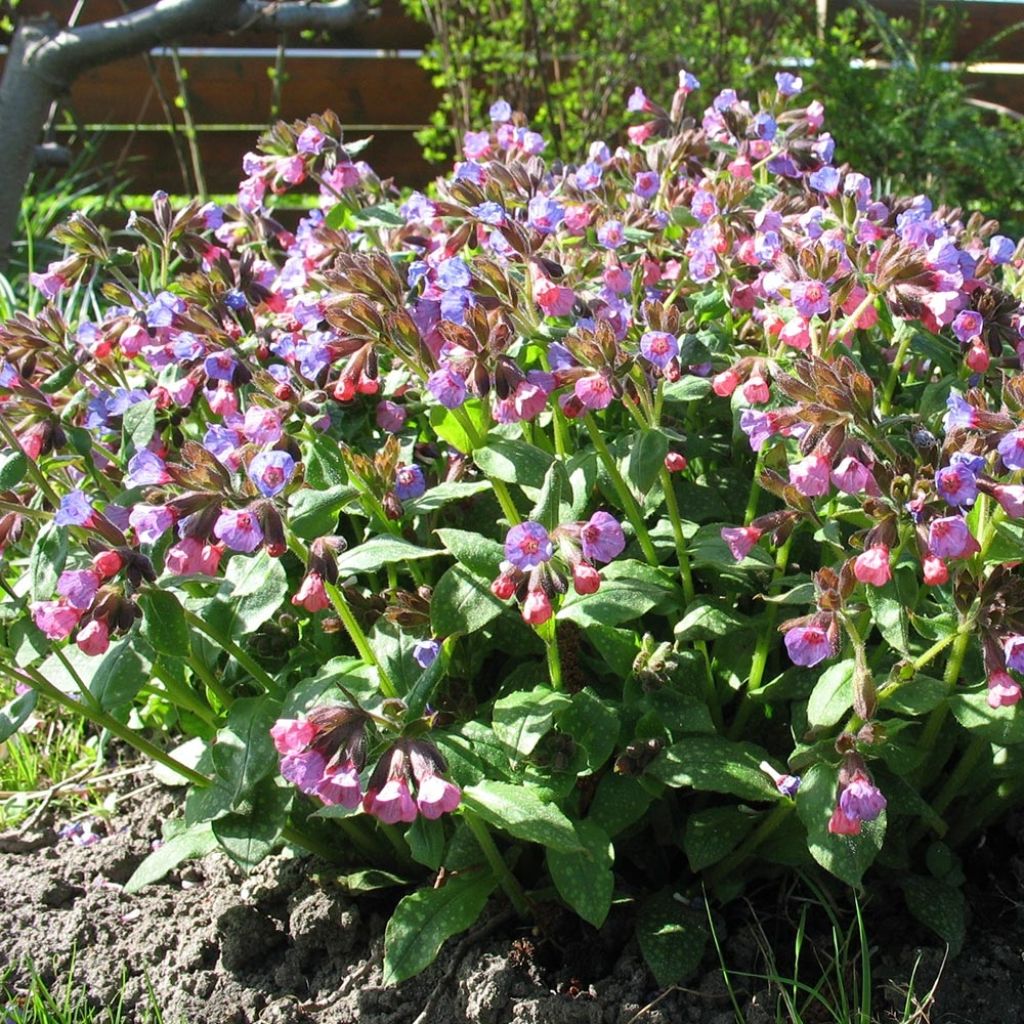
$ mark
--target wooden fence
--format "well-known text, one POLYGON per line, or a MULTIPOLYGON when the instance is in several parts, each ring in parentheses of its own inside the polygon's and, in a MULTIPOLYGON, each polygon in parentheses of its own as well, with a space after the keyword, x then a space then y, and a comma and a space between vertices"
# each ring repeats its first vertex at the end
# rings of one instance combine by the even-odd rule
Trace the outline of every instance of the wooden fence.
MULTIPOLYGON (((241 158, 267 123, 276 93, 271 73, 280 59, 284 74, 278 94, 279 116, 291 120, 330 107, 338 113, 352 138, 373 134, 374 139, 364 156, 380 174, 405 185, 422 185, 437 172, 423 159, 413 133, 427 122, 438 100, 428 75, 416 62, 429 38, 427 30, 404 12, 398 0, 383 0, 377 18, 332 36, 329 43, 248 33, 185 40, 176 53, 187 78, 188 107, 208 190, 229 193, 238 183, 241 158)), ((104 160, 129 171, 138 192, 191 190, 185 111, 176 104, 179 88, 170 51, 159 49, 149 55, 115 62, 82 76, 74 85, 54 128, 58 138, 94 133, 101 136, 100 153, 104 160)), ((1017 32, 987 46, 983 63, 970 76, 978 98, 1024 113, 1024 32, 1017 32)), ((966 19, 958 38, 956 60, 972 56, 1024 17, 1024 2, 974 2, 965 5, 966 19)), ((79 22, 87 23, 144 5, 150 0, 85 0, 79 22)), ((80 4, 74 0, 22 0, 19 13, 29 16, 49 13, 64 24, 80 4)), ((889 14, 916 17, 919 0, 877 0, 877 5, 889 14)), ((856 0, 816 0, 831 14, 856 0)))

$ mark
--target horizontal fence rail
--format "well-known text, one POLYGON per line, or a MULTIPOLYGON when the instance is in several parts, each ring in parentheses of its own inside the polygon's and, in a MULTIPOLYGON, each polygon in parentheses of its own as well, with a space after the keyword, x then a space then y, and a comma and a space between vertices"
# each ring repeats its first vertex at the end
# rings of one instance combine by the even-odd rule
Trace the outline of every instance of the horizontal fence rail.
MULTIPOLYGON (((100 161, 131 176, 134 191, 189 191, 192 187, 186 132, 192 129, 208 190, 231 193, 238 184, 242 154, 254 146, 256 135, 267 126, 275 99, 274 68, 284 71, 277 94, 279 116, 291 121, 330 108, 340 116, 349 138, 374 136, 363 156, 382 177, 392 177, 400 185, 423 186, 437 171, 423 158, 414 133, 427 124, 439 98, 428 73, 417 64, 430 33, 404 11, 399 0, 383 0, 375 18, 328 37, 279 37, 250 31, 186 39, 174 50, 159 46, 147 56, 122 60, 90 71, 75 82, 53 129, 58 140, 96 135, 100 161), (179 104, 179 84, 174 67, 175 56, 186 75, 187 113, 179 104)), ((977 101, 1024 116, 1024 31, 1008 31, 1024 21, 1024 3, 989 2, 969 2, 952 60, 968 64, 968 78, 977 101)), ((21 0, 19 16, 50 16, 63 25, 81 7, 80 24, 109 18, 146 5, 145 0, 21 0)), ((919 0, 881 0, 875 5, 888 15, 916 19, 919 0)), ((855 0, 829 0, 828 15, 855 4, 855 0)))

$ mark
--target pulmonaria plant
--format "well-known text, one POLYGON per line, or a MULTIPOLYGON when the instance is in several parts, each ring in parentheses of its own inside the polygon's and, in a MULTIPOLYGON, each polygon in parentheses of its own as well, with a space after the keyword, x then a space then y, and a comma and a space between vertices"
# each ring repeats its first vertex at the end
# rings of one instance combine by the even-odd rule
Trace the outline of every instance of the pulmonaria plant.
POLYGON ((80 713, 189 781, 183 820, 199 848, 212 836, 246 868, 282 844, 308 849, 403 890, 384 949, 389 980, 419 971, 433 954, 400 940, 426 912, 448 932, 473 920, 496 889, 524 917, 556 895, 588 925, 601 927, 615 899, 634 916, 640 944, 662 985, 681 980, 680 957, 663 957, 661 935, 686 930, 696 965, 706 922, 673 894, 735 894, 753 877, 817 864, 856 886, 876 858, 900 878, 910 911, 934 924, 933 903, 956 907, 955 872, 923 876, 1022 800, 1024 633, 1024 327, 1019 248, 980 217, 885 192, 853 168, 836 166, 823 110, 789 73, 755 103, 727 89, 700 107, 698 80, 682 72, 668 107, 634 92, 623 145, 597 140, 575 164, 545 163, 544 140, 504 101, 464 144, 465 158, 427 193, 399 194, 361 161, 332 114, 274 128, 247 159, 237 203, 173 206, 163 193, 129 223, 130 251, 78 214, 56 232, 68 256, 31 278, 41 294, 0 328, 0 582, 4 586, 2 679, 19 688, 0 737, 28 720, 38 695, 80 713), (272 207, 278 192, 310 187, 318 204, 296 219, 272 207))

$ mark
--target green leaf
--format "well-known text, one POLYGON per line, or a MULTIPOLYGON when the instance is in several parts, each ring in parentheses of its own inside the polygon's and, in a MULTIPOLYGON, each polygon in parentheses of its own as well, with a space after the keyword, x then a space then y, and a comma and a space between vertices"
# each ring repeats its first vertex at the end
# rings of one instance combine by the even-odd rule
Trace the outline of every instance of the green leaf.
POLYGON ((48 376, 39 384, 39 389, 48 394, 56 394, 69 384, 74 377, 79 368, 76 363, 71 362, 48 376))
POLYGON ((235 554, 228 563, 224 582, 215 598, 201 603, 199 614, 212 626, 229 637, 234 638, 251 634, 278 611, 287 594, 287 582, 285 570, 280 559, 273 558, 263 549, 256 555, 251 557, 235 554))
POLYGON ((502 614, 506 606, 491 593, 489 581, 472 573, 462 565, 456 565, 449 568, 442 576, 434 590, 431 602, 431 628, 435 636, 446 637, 472 633, 482 628, 502 614))
POLYGON ((406 717, 409 722, 422 715, 426 704, 430 702, 437 687, 447 675, 450 661, 451 642, 446 641, 434 661, 419 676, 404 697, 407 709, 406 717))
POLYGON ((494 705, 492 727, 496 736, 520 758, 529 756, 543 737, 553 726, 555 712, 571 706, 573 700, 565 694, 555 692, 544 686, 537 686, 530 692, 518 691, 496 701, 494 705))
POLYGON ((348 874, 337 879, 340 886, 347 892, 354 895, 409 885, 408 880, 391 873, 377 869, 367 869, 348 874))
POLYGON ((582 847, 571 822, 557 807, 541 798, 535 789, 525 786, 485 780, 463 790, 463 804, 491 825, 502 829, 516 838, 538 843, 546 847, 564 852, 579 852, 582 847))
POLYGON ((202 857, 216 848, 217 842, 209 822, 203 822, 178 832, 146 857, 138 866, 125 885, 124 892, 128 894, 136 893, 146 886, 162 879, 180 864, 187 860, 202 857))
POLYGON ((698 599, 687 608, 682 618, 675 626, 676 641, 716 639, 750 627, 750 621, 734 612, 728 601, 702 597, 698 599))
POLYGON ((43 526, 37 535, 29 556, 28 571, 30 583, 30 597, 33 602, 47 600, 53 597, 58 578, 64 567, 68 553, 67 528, 57 527, 51 522, 43 526))
POLYGON ((439 550, 420 547, 398 536, 382 535, 373 537, 361 544, 343 553, 338 559, 338 568, 341 575, 376 571, 390 564, 400 564, 409 560, 431 558, 443 553, 439 550))
POLYGON ((405 511, 410 514, 420 514, 434 511, 454 502, 464 500, 475 495, 492 490, 492 486, 486 479, 476 481, 457 481, 441 483, 425 492, 421 497, 404 503, 405 511))
POLYGON ((403 898, 395 909, 386 927, 383 982, 384 986, 392 986, 415 975, 433 962, 446 939, 469 928, 480 915, 495 884, 493 876, 488 872, 451 876, 440 888, 424 888, 403 898))
POLYGON ((317 434, 314 438, 303 443, 302 449, 305 468, 305 483, 315 491, 323 491, 348 483, 348 475, 338 442, 326 434, 317 434))
POLYGON ((586 753, 586 771, 579 774, 588 774, 598 770, 608 760, 615 748, 620 733, 620 721, 615 709, 603 700, 590 688, 585 688, 572 696, 571 700, 567 700, 568 707, 557 714, 557 726, 560 732, 567 733, 586 753))
POLYGON ((809 698, 807 708, 807 719, 811 726, 823 728, 830 727, 839 722, 853 705, 853 679, 855 664, 854 659, 847 659, 830 666, 822 673, 809 698))
POLYGON ((387 227, 391 228, 404 227, 406 223, 405 219, 400 213, 397 206, 392 203, 383 203, 374 206, 361 208, 354 211, 353 215, 356 221, 360 224, 378 227, 387 227))
POLYGON ((643 900, 637 917, 636 932, 641 951, 659 986, 664 988, 682 981, 695 974, 700 965, 708 938, 707 919, 704 909, 695 909, 677 900, 671 888, 667 888, 643 900))
POLYGON ((1003 565, 1007 563, 1020 561, 1024 554, 1024 523, 1001 520, 995 528, 995 537, 985 553, 985 565, 1003 565))
POLYGON ((734 742, 715 736, 694 736, 663 750, 648 769, 648 773, 673 788, 691 787, 695 789, 731 794, 745 800, 778 800, 778 790, 758 765, 769 756, 764 750, 752 744, 734 742))
POLYGON ((124 413, 122 421, 122 429, 126 450, 132 454, 145 449, 151 440, 155 431, 156 415, 156 404, 154 399, 148 399, 129 406, 124 413))
POLYGON ((35 709, 38 699, 38 692, 32 689, 16 697, 0 710, 0 743, 4 743, 22 727, 35 709))
POLYGON ((615 836, 640 819, 645 813, 652 800, 652 796, 636 778, 609 772, 601 778, 593 801, 589 809, 588 818, 598 825, 610 836, 615 836))
POLYGON ((247 813, 234 813, 213 819, 212 830, 220 846, 243 871, 249 872, 270 854, 279 840, 286 821, 288 808, 293 800, 294 792, 291 787, 279 786, 269 780, 254 791, 251 806, 247 813))
POLYGON ((683 843, 683 847, 693 871, 698 872, 716 863, 733 851, 752 830, 758 820, 756 816, 742 811, 734 806, 714 808, 693 813, 687 818, 683 843))
POLYGON ((10 451, 0 458, 0 491, 14 489, 24 478, 28 469, 28 457, 21 451, 10 451))
POLYGON ((859 886, 864 873, 875 859, 883 843, 886 826, 886 814, 884 810, 877 820, 862 823, 862 833, 856 836, 834 835, 828 832, 828 823, 836 805, 838 772, 836 768, 819 763, 812 766, 804 776, 796 800, 798 814, 807 831, 807 843, 810 853, 819 864, 848 885, 859 886))
POLYGON ((489 477, 503 481, 535 488, 542 488, 546 476, 553 462, 553 456, 522 440, 505 438, 497 435, 490 435, 485 446, 473 452, 473 458, 479 468, 489 477))
POLYGON ((947 695, 949 689, 941 679, 918 675, 908 682, 884 689, 879 696, 879 705, 890 711, 917 716, 926 714, 941 704, 947 695))
POLYGON ((658 605, 674 597, 675 588, 660 570, 631 559, 623 559, 615 562, 603 570, 601 588, 595 593, 583 596, 572 592, 565 597, 557 614, 559 620, 567 619, 585 627, 592 625, 616 626, 640 617, 658 605))
POLYGON ((990 742, 1003 746, 1007 746, 1024 742, 1024 713, 1020 704, 1009 707, 991 708, 987 701, 987 687, 973 692, 957 692, 950 697, 949 703, 952 713, 963 727, 990 742))
POLYGON ((669 450, 670 442, 666 434, 656 429, 645 429, 639 431, 633 436, 628 459, 627 478, 638 494, 645 495, 653 486, 664 464, 664 460, 669 450))
POLYGON ((712 387, 710 379, 693 376, 684 376, 680 380, 665 385, 663 391, 665 401, 672 403, 689 402, 703 398, 710 394, 712 387))
POLYGON ((548 531, 554 530, 563 521, 563 503, 567 514, 572 495, 571 485, 564 464, 559 461, 553 461, 546 474, 535 506, 530 516, 531 520, 541 523, 548 531))
POLYGON ((488 579, 492 579, 498 574, 500 564, 504 557, 503 546, 498 542, 484 537, 473 531, 446 528, 435 531, 449 553, 472 572, 488 579))
POLYGON ((408 829, 405 836, 414 860, 435 871, 441 866, 445 847, 445 832, 444 823, 439 819, 432 820, 419 815, 408 829))
POLYGON ((882 587, 866 586, 867 600, 872 612, 873 620, 888 645, 904 656, 909 656, 909 638, 906 602, 899 596, 895 583, 891 581, 882 587))
POLYGON ((614 888, 614 876, 612 871, 614 848, 605 832, 593 821, 585 820, 576 824, 576 831, 583 848, 582 852, 565 853, 549 849, 546 855, 548 869, 557 890, 566 903, 596 929, 601 927, 611 907, 614 888))
POLYGON ((961 951, 965 937, 966 915, 966 905, 963 890, 935 878, 909 876, 901 883, 906 904, 913 916, 949 944, 949 955, 955 957, 961 951))
MULTIPOLYGON (((429 417, 430 424, 435 434, 462 453, 469 454, 473 452, 474 446, 461 421, 454 411, 438 406, 430 408, 429 417)), ((480 437, 484 436, 489 415, 480 399, 471 399, 463 404, 461 411, 467 417, 480 437)))
POLYGON ((116 644, 111 645, 103 656, 87 686, 104 711, 116 709, 130 702, 149 677, 149 663, 136 648, 136 639, 129 635, 116 644))
POLYGON ((184 615, 184 611, 176 596, 169 590, 151 588, 139 594, 138 602, 143 612, 143 620, 140 630, 142 636, 154 651, 178 658, 187 658, 190 651, 190 631, 184 615))
POLYGON ((354 487, 339 484, 325 489, 304 488, 296 492, 289 500, 288 524, 296 535, 306 540, 312 540, 335 533, 339 514, 343 507, 359 495, 354 487))
POLYGON ((639 641, 636 630, 623 629, 591 623, 585 630, 586 635, 597 652, 620 679, 626 679, 631 675, 636 657, 639 650, 639 641))
POLYGON ((272 698, 263 696, 237 699, 231 706, 225 726, 218 733, 212 748, 213 763, 231 796, 232 806, 236 806, 243 797, 247 796, 257 783, 271 772, 277 765, 277 754, 269 731, 280 714, 281 704, 272 698))

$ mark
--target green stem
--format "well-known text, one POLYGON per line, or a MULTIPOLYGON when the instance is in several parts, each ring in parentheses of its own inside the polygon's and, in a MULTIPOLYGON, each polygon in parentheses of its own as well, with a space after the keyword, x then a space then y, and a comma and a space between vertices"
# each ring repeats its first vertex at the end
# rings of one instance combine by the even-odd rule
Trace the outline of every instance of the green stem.
POLYGON ((778 829, 793 811, 796 805, 792 799, 783 798, 757 828, 732 854, 721 861, 709 874, 709 883, 715 885, 730 874, 738 867, 778 829))
MULTIPOLYGON (((953 691, 958 680, 969 645, 971 634, 962 624, 955 638, 952 650, 942 678, 946 688, 947 698, 953 691)), ((935 750, 937 740, 948 712, 948 700, 945 700, 931 712, 921 736, 919 748, 927 753, 935 750)), ((921 781, 928 781, 936 769, 936 765, 926 761, 921 781)))
POLYGON ((744 517, 744 525, 749 526, 758 513, 758 508, 762 489, 758 479, 763 467, 763 462, 761 454, 759 452, 756 459, 752 482, 744 517))
POLYGON ((234 699, 224 685, 210 670, 194 652, 189 652, 188 663, 194 673, 201 681, 216 697, 224 709, 230 708, 234 699))
POLYGON ((561 691, 563 687, 562 671, 557 636, 557 623, 553 616, 549 621, 539 628, 538 632, 544 640, 551 685, 554 691, 561 691))
POLYGON ((529 907, 524 891, 504 860, 494 841, 486 824, 467 808, 463 806, 462 811, 463 818, 481 849, 488 863, 517 913, 522 917, 529 917, 529 907))
MULTIPOLYGON (((515 525, 521 522, 521 518, 505 482, 492 477, 488 477, 498 501, 506 518, 510 525, 515 525)), ((467 436, 474 450, 485 446, 484 441, 464 408, 460 407, 452 410, 467 436)))
POLYGON ((630 522, 645 557, 651 565, 658 565, 658 558, 638 505, 632 494, 603 438, 592 413, 588 412, 584 418, 587 429, 598 456, 607 471, 622 505, 625 513, 630 522))
POLYGON ((226 653, 233 657, 238 663, 264 691, 273 693, 277 691, 277 683, 258 663, 232 640, 211 627, 191 611, 185 608, 184 613, 187 622, 208 637, 226 653))
POLYGON ((687 607, 694 601, 695 591, 690 563, 677 500, 675 493, 671 473, 663 467, 660 476, 665 496, 666 505, 672 527, 684 596, 687 607))
POLYGON ((891 366, 880 403, 880 411, 883 416, 889 416, 892 402, 898 380, 900 370, 906 358, 914 333, 904 326, 902 330, 903 336, 900 340, 891 366))
POLYGON ((154 692, 164 696, 179 707, 194 714, 207 724, 214 727, 217 723, 217 715, 197 697, 188 687, 179 681, 162 665, 158 662, 153 662, 151 669, 152 674, 163 683, 164 691, 154 690, 154 692))
POLYGON ((81 715, 98 727, 106 730, 147 756, 197 785, 203 787, 209 785, 211 780, 206 776, 183 764, 115 718, 104 712, 84 705, 63 692, 30 669, 14 670, 0 663, 0 672, 15 682, 27 684, 65 709, 81 715))
POLYGON ((388 699, 398 698, 398 692, 392 680, 373 652, 366 636, 351 610, 340 588, 330 583, 324 583, 325 589, 348 634, 361 658, 376 669, 381 691, 388 699))

